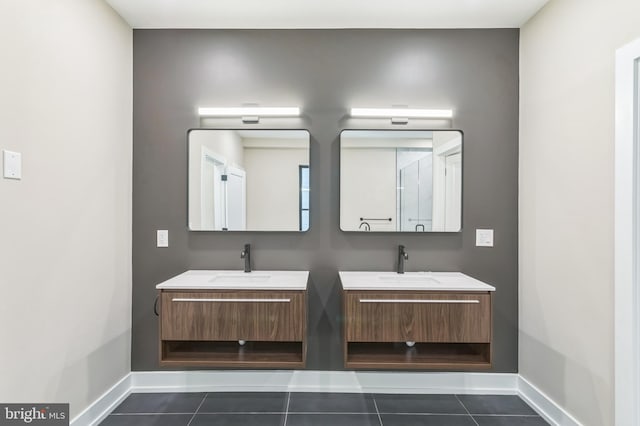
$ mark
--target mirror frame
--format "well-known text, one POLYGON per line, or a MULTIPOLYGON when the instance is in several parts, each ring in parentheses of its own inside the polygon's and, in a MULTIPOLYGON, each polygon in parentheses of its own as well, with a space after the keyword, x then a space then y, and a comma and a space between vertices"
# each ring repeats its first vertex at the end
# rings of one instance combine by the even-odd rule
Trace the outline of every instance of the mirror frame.
POLYGON ((338 140, 339 144, 339 153, 338 172, 339 176, 338 183, 338 225, 341 232, 359 234, 394 235, 421 235, 425 234, 440 235, 454 235, 461 234, 464 229, 464 195, 465 157, 464 153, 465 135, 463 130, 455 128, 405 128, 401 129, 387 128, 345 128, 340 131, 338 140), (427 231, 423 232, 407 231, 368 231, 364 232, 351 229, 342 229, 341 221, 342 201, 341 193, 342 149, 342 134, 347 131, 377 131, 400 132, 442 132, 447 131, 460 133, 461 137, 461 151, 463 155, 461 160, 462 176, 461 198, 460 203, 460 228, 456 231, 427 231))
POLYGON ((311 158, 312 160, 311 151, 311 133, 309 129, 305 128, 261 128, 239 127, 196 127, 187 129, 186 136, 187 153, 186 158, 187 167, 186 168, 186 182, 187 186, 186 191, 186 227, 188 232, 194 232, 198 233, 202 232, 225 233, 281 233, 302 234, 307 233, 311 229, 312 219, 311 178, 311 158), (303 131, 307 133, 309 137, 309 203, 309 227, 305 230, 217 230, 209 229, 195 230, 190 228, 189 223, 190 214, 189 201, 189 177, 190 149, 189 136, 192 131, 204 131, 202 130, 221 131, 249 131, 253 130, 258 131, 303 131))

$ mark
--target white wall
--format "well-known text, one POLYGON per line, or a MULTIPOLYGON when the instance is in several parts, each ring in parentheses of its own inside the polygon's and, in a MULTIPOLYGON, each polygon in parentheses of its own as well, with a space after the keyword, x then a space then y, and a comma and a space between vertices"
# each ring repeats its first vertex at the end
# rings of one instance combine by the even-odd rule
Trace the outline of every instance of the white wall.
POLYGON ((640 35, 640 3, 636 0, 553 0, 522 28, 520 47, 520 183, 519 228, 520 302, 519 369, 521 374, 586 425, 613 425, 613 232, 614 54, 616 49, 640 35))
POLYGON ((104 2, 96 0, 21 0, 0 2, 0 51, 3 57, 0 72, 0 148, 18 151, 23 154, 23 178, 20 182, 0 179, 0 305, 0 402, 70 402, 72 418, 130 371, 131 303, 132 31, 104 2))
POLYGON ((246 147, 244 151, 244 162, 246 174, 247 204, 247 229, 260 230, 284 230, 295 231, 299 229, 299 165, 309 165, 309 150, 292 148, 252 148, 246 147))
POLYGON ((189 150, 191 155, 195 154, 199 161, 202 146, 207 148, 218 156, 224 158, 226 165, 243 168, 243 147, 242 140, 236 131, 230 130, 192 130, 189 134, 189 150))
POLYGON ((384 221, 368 221, 371 231, 396 231, 396 216, 397 212, 396 199, 396 148, 351 148, 343 146, 341 150, 340 163, 340 226, 343 231, 358 231, 361 223, 360 218, 392 218, 392 222, 384 221))

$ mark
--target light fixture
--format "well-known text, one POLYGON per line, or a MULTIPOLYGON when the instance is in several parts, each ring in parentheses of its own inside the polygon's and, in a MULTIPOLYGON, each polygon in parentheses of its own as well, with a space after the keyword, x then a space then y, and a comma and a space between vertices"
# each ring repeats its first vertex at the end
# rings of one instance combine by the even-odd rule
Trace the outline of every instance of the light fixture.
POLYGON ((246 106, 244 107, 202 107, 198 108, 198 114, 202 117, 242 117, 243 122, 258 122, 260 117, 285 117, 300 116, 300 107, 268 107, 246 106))
POLYGON ((407 123, 409 118, 445 119, 449 119, 453 117, 453 111, 450 109, 427 109, 405 108, 352 108, 350 116, 355 117, 380 118, 391 118, 392 123, 402 124, 407 123))

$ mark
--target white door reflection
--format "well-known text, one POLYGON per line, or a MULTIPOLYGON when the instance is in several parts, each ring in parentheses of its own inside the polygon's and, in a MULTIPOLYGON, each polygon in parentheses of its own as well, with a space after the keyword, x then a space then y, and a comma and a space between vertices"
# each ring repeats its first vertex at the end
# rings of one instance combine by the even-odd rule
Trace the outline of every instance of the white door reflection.
POLYGON ((226 173, 226 204, 226 226, 222 229, 242 230, 246 229, 246 174, 244 170, 233 167, 228 167, 226 173))
POLYGON ((225 173, 225 168, 224 161, 213 152, 202 146, 202 157, 201 199, 199 215, 203 226, 209 229, 221 229, 226 226, 226 222, 224 204, 225 197, 222 179, 225 173))

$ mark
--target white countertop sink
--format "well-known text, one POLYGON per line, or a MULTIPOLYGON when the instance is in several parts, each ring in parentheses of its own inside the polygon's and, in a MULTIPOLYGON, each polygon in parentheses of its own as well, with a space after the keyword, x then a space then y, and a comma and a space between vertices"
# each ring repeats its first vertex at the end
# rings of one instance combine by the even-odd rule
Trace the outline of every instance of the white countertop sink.
POLYGON ((308 271, 254 271, 247 273, 242 271, 222 270, 189 270, 157 285, 155 289, 164 290, 199 290, 218 289, 241 290, 303 290, 307 289, 308 271))
POLYGON ((348 271, 340 271, 339 276, 344 290, 411 290, 434 291, 495 291, 495 287, 459 272, 407 272, 403 274, 398 274, 394 272, 348 271))

